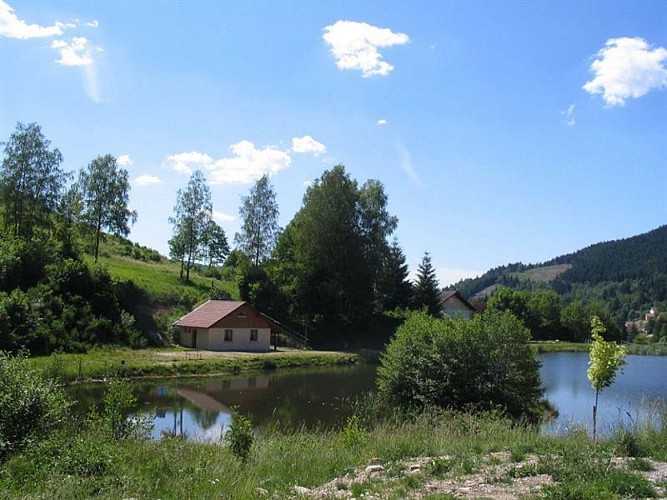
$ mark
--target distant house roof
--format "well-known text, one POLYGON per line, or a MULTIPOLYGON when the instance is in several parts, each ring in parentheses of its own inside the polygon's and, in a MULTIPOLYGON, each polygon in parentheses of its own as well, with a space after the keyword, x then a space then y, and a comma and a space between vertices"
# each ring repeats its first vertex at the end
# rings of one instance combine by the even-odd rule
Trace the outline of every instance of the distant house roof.
POLYGON ((216 323, 222 319, 230 315, 245 304, 245 301, 210 300, 200 306, 181 318, 172 324, 177 326, 181 326, 206 329, 210 328, 216 323))
POLYGON ((477 313, 477 309, 469 302, 457 291, 453 290, 454 291, 443 291, 440 296, 440 303, 441 305, 448 301, 454 297, 458 298, 462 303, 472 311, 477 313))

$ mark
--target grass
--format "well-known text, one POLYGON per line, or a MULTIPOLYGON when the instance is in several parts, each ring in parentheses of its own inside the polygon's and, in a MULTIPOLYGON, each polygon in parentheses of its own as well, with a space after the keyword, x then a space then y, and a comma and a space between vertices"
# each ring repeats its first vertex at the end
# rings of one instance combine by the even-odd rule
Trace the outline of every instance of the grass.
MULTIPOLYGON (((228 447, 217 444, 198 444, 174 438, 155 442, 140 441, 100 442, 94 434, 62 435, 25 451, 0 466, 0 497, 15 498, 204 498, 295 498, 294 485, 312 489, 330 482, 332 492, 346 490, 358 496, 371 494, 377 498, 404 498, 413 496, 427 484, 441 481, 462 484, 470 474, 477 474, 488 483, 510 488, 519 478, 541 474, 551 475, 555 482, 542 488, 535 498, 648 498, 656 495, 655 486, 645 479, 637 469, 613 466, 611 459, 617 452, 614 439, 595 443, 587 436, 579 433, 562 437, 540 435, 536 430, 492 417, 442 413, 422 416, 410 421, 389 420, 368 425, 353 439, 344 436, 345 430, 302 431, 285 433, 269 429, 257 435, 247 463, 237 460, 228 447), (501 451, 511 454, 517 450, 538 456, 537 462, 523 469, 512 463, 506 475, 488 475, 483 469, 491 453, 501 451), (355 471, 363 471, 368 464, 381 462, 386 473, 357 476, 359 480, 350 480, 355 471), (414 461, 416 457, 432 457, 431 461, 414 475, 406 471, 406 464, 414 461)), ((645 455, 662 460, 667 432, 654 429, 635 430, 645 455)), ((429 498, 454 498, 452 491, 431 491, 429 498)))
POLYGON ((281 350, 262 353, 216 353, 183 348, 159 348, 134 350, 127 348, 108 347, 90 350, 86 353, 57 353, 47 356, 30 358, 28 362, 31 367, 47 372, 51 377, 64 382, 84 381, 119 378, 163 377, 170 376, 217 374, 234 374, 243 372, 294 367, 343 365, 359 362, 359 355, 340 352, 318 351, 281 350))

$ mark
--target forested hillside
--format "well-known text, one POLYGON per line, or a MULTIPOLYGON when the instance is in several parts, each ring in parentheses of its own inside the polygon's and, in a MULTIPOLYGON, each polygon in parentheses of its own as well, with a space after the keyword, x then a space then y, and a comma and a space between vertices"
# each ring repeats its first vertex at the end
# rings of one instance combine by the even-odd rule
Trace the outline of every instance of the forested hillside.
POLYGON ((516 290, 555 290, 565 303, 578 299, 584 302, 598 302, 604 305, 619 324, 642 317, 652 307, 665 312, 667 303, 667 224, 647 233, 624 239, 596 244, 573 253, 557 257, 543 264, 529 265, 518 263, 492 269, 480 277, 459 282, 455 286, 467 298, 487 295, 499 286, 506 286, 516 290), (549 270, 558 272, 538 272, 549 270))

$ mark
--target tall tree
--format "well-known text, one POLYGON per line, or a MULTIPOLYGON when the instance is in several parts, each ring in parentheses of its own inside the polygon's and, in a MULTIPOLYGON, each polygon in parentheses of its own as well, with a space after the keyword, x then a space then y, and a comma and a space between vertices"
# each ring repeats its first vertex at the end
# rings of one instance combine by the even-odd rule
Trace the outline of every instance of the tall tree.
POLYGON ((388 239, 397 227, 398 218, 389 214, 387 207, 388 200, 381 182, 373 179, 366 182, 359 191, 359 227, 363 242, 364 255, 367 267, 370 273, 374 288, 374 296, 376 304, 381 301, 380 295, 379 282, 382 270, 389 257, 390 249, 388 239))
POLYGON ((213 219, 208 221, 203 234, 202 241, 207 262, 209 268, 223 263, 230 251, 226 235, 222 227, 219 226, 213 219))
POLYGON ((397 224, 386 208, 387 201, 380 183, 372 180, 361 189, 346 172, 344 166, 339 165, 326 172, 307 190, 302 207, 281 235, 275 253, 272 274, 284 294, 290 297, 295 305, 294 315, 300 319, 306 318, 317 340, 348 340, 352 340, 349 332, 363 330, 373 314, 374 295, 380 275, 378 270, 383 264, 381 256, 386 255, 386 238, 397 224))
POLYGON ((417 309, 426 308, 427 312, 433 316, 438 317, 441 315, 440 306, 440 287, 433 267, 431 261, 430 253, 425 252, 417 272, 417 280, 414 290, 414 304, 417 309))
POLYGON ((206 230, 212 217, 212 210, 211 193, 202 171, 195 171, 192 175, 185 190, 179 190, 177 194, 177 200, 174 210, 174 216, 169 219, 174 226, 174 236, 172 240, 176 243, 175 248, 183 253, 181 262, 185 264, 186 281, 189 281, 190 270, 193 264, 202 257, 204 239, 206 230))
POLYGON ((277 222, 279 211, 275 193, 267 175, 264 175, 255 183, 248 196, 243 197, 239 213, 243 222, 240 233, 236 234, 234 239, 240 250, 244 252, 256 267, 269 256, 276 244, 277 239, 280 233, 280 228, 277 222))
POLYGON ((26 125, 19 122, 15 131, 5 145, 5 154, 0 171, 0 208, 4 213, 4 224, 6 232, 18 237, 29 239, 37 227, 51 227, 50 215, 57 207, 67 176, 61 169, 62 156, 58 149, 49 150, 50 141, 45 138, 39 125, 33 123, 26 125))
POLYGON ((116 160, 112 155, 105 155, 96 157, 89 165, 86 170, 81 170, 79 178, 79 185, 83 201, 82 220, 94 229, 95 239, 94 253, 95 263, 98 259, 99 247, 102 231, 106 229, 113 234, 127 236, 130 231, 129 224, 135 224, 138 214, 128 208, 129 194, 130 188, 127 170, 118 167, 116 160))
POLYGON ((379 295, 379 303, 381 310, 390 311, 399 308, 409 308, 412 303, 413 286, 408 278, 409 274, 409 269, 407 264, 405 255, 399 245, 398 241, 395 237, 389 249, 389 253, 382 269, 378 285, 379 295))

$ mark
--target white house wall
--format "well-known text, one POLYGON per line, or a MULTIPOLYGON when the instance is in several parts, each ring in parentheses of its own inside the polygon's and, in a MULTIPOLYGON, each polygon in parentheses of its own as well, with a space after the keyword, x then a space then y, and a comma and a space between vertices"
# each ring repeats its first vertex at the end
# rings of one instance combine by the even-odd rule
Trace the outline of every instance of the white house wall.
POLYGON ((231 342, 224 342, 224 328, 214 329, 210 329, 208 338, 207 347, 200 346, 198 341, 198 347, 204 349, 220 351, 267 351, 270 347, 270 329, 256 329, 258 333, 257 341, 250 341, 250 328, 235 328, 231 329, 233 333, 231 342))
POLYGON ((473 313, 466 305, 457 298, 453 297, 447 301, 443 305, 442 310, 445 315, 452 316, 460 316, 469 319, 472 317, 473 313))

